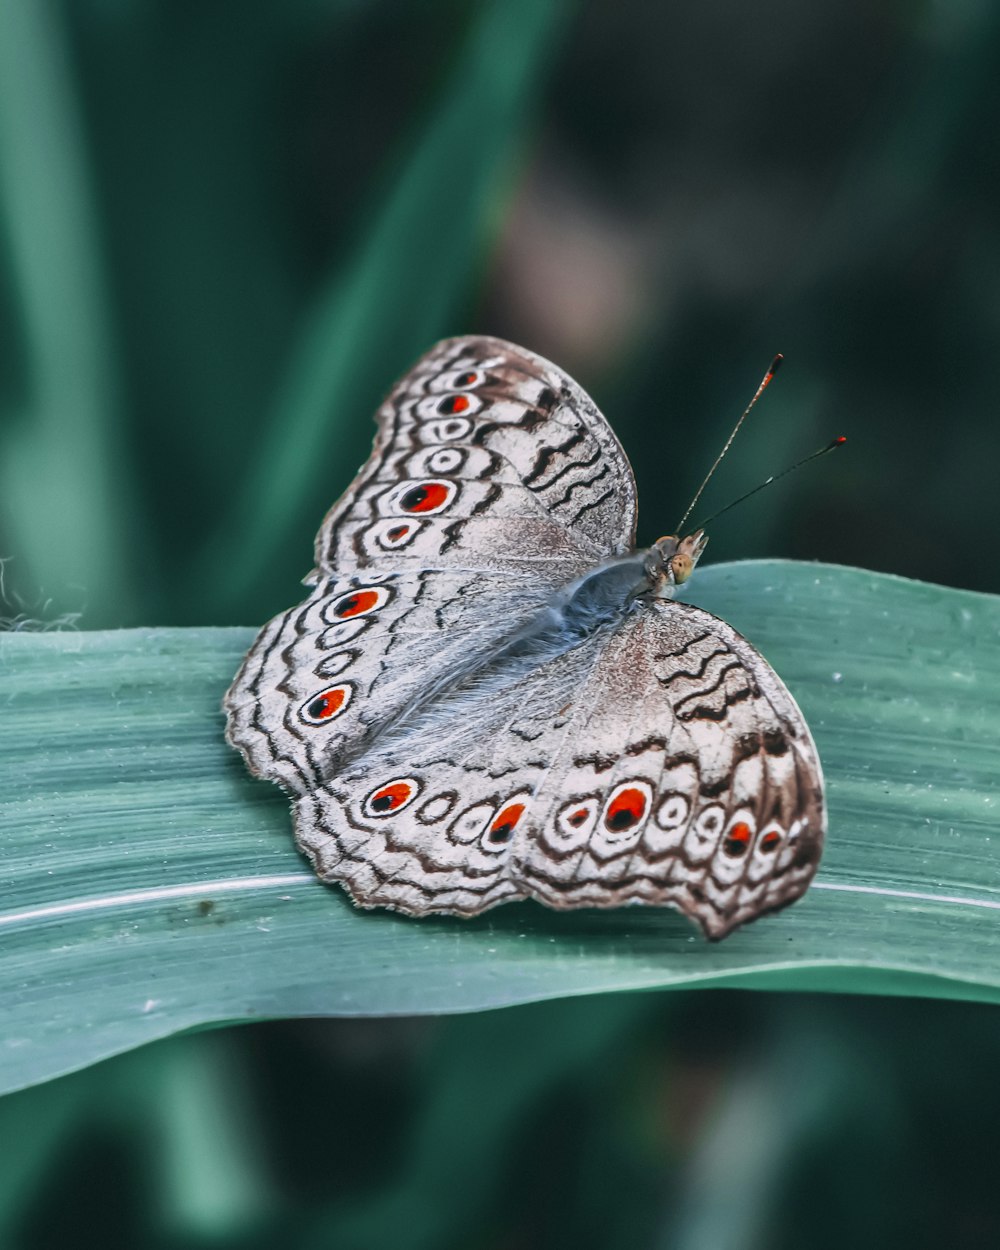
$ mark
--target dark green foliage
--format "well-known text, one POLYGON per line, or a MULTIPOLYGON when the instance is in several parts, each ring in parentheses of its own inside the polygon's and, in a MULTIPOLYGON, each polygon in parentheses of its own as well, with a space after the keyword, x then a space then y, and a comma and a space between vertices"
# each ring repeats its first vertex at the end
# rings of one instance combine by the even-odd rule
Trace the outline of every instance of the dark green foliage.
POLYGON ((280 796, 248 781, 220 744, 210 709, 249 630, 156 634, 162 626, 253 626, 295 600, 318 522, 368 450, 373 408, 398 373, 439 335, 483 330, 521 341, 570 370, 606 410, 637 468, 644 542, 671 528, 775 350, 789 362, 704 501, 709 512, 839 432, 848 449, 785 481, 714 525, 709 556, 819 558, 991 592, 1000 551, 996 520, 1000 10, 987 4, 610 4, 531 0, 236 3, 19 0, 0 9, 0 618, 21 628, 80 614, 81 629, 130 626, 97 688, 94 641, 12 639, 0 658, 1 915, 167 884, 178 897, 108 915, 70 913, 0 930, 2 1057, 12 1085, 92 1065, 0 1100, 0 1246, 203 1247, 700 1247, 996 1246, 1000 1212, 992 1177, 997 1029, 992 1005, 844 993, 996 997, 996 607, 993 601, 824 570, 825 596, 705 569, 691 596, 731 612, 801 695, 827 763, 834 819, 821 881, 837 886, 713 949, 698 945, 675 916, 556 918, 523 906, 468 927, 358 915, 305 877, 287 900, 188 895, 183 887, 261 868, 301 875, 280 796), (210 1020, 341 1010, 378 1013, 379 1019, 282 1022, 161 1041, 99 1064, 95 1058, 210 1020), (441 1019, 393 1016, 572 993, 584 996, 441 1019), (710 967, 709 980, 758 990, 595 994, 592 990, 692 984, 710 967))

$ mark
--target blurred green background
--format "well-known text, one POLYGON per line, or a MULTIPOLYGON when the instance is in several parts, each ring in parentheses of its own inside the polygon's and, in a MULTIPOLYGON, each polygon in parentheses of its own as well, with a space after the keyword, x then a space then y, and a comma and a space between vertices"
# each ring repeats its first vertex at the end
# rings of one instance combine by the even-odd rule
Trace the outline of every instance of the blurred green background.
MULTIPOLYGON (((705 499, 711 510, 840 433, 847 449, 789 478, 713 526, 710 559, 779 556, 844 562, 980 590, 996 590, 1000 275, 1000 9, 983 1, 810 3, 471 2, 11 0, 0 9, 0 614, 19 626, 76 617, 80 627, 258 623, 296 600, 318 522, 368 452, 375 406, 395 378, 439 336, 485 330, 553 358, 589 390, 615 426, 637 469, 643 542, 672 527, 775 350, 788 362, 705 499)), ((1000 1025, 993 1009, 956 1003, 710 992, 572 1000, 450 1020, 286 1022, 175 1039, 0 1101, 0 1246, 586 1247, 995 1246, 1000 1243, 1000 1208, 991 1168, 1000 1097, 994 1074, 1000 1025)))

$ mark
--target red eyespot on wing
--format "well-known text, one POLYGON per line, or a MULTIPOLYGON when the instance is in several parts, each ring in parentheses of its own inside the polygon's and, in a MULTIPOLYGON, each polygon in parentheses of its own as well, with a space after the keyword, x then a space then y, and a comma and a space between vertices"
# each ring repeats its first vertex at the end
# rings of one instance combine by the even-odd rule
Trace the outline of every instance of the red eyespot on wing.
POLYGON ((460 374, 455 380, 455 387, 463 387, 472 386, 482 379, 477 371, 470 371, 460 374))
POLYGON ((352 618, 367 616, 385 604, 391 596, 391 591, 385 587, 362 587, 342 594, 324 611, 324 617, 329 621, 348 620, 352 618))
POLYGON ((445 396, 438 404, 437 411, 444 415, 453 415, 461 413, 467 410, 470 406, 470 399, 465 395, 461 394, 445 396))
POLYGON ((733 857, 739 857, 746 853, 751 839, 751 831, 749 825, 744 822, 736 822, 731 827, 723 844, 723 850, 726 855, 733 857))
POLYGON ((455 489, 454 485, 447 482, 430 480, 418 483, 405 491, 399 498, 399 507, 403 512, 419 514, 437 511, 446 505, 453 496, 455 489))
POLYGON ((364 810, 366 815, 374 817, 393 815, 412 802, 420 792, 420 784, 415 778, 396 778, 382 785, 369 794, 364 802, 364 810))
POLYGON ((300 717, 310 724, 323 724, 333 719, 342 713, 350 701, 352 688, 348 682, 329 688, 310 698, 300 709, 300 717))
POLYGON ((372 526, 370 532, 378 546, 384 550, 396 550, 407 545, 419 534, 424 523, 416 518, 405 520, 389 516, 372 526))
POLYGON ((558 839, 561 845, 579 845, 590 836, 597 821, 599 810, 599 802, 596 796, 576 797, 566 803, 556 812, 551 835, 558 839))
POLYGON ((364 614, 369 611, 378 604, 379 596, 378 592, 373 590, 362 590, 348 595, 337 604, 334 613, 338 618, 348 618, 364 614))
POLYGON ((489 841, 495 843, 503 843, 509 839, 527 807, 524 802, 513 802, 506 805, 493 820, 489 828, 488 835, 489 841))
POLYGON ((762 852, 769 853, 773 853, 781 841, 781 836, 776 830, 770 830, 760 840, 759 848, 762 852))
POLYGON ((613 795, 604 814, 604 825, 610 832, 619 833, 632 829, 644 819, 649 803, 649 793, 645 787, 627 784, 620 787, 613 795))

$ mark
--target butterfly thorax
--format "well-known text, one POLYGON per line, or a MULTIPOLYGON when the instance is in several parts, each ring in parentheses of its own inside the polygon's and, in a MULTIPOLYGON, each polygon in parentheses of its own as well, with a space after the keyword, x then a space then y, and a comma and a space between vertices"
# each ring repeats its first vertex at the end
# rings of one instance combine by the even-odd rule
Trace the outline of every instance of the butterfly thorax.
POLYGON ((656 541, 646 554, 643 563, 643 572, 649 585, 648 594, 655 598, 672 598, 676 586, 688 581, 709 540, 702 530, 698 530, 682 539, 672 535, 662 537, 656 541))
POLYGON ((526 623, 510 636, 454 665, 448 674, 425 686, 418 697, 361 742, 365 750, 377 736, 383 749, 391 749, 402 735, 403 743, 419 724, 439 722, 443 709, 468 701, 472 694, 484 701, 494 700, 504 691, 518 684, 525 676, 602 634, 619 629, 624 619, 652 598, 671 598, 675 585, 685 580, 703 548, 692 545, 693 540, 660 539, 650 550, 611 559, 580 576, 552 596, 526 623))
POLYGON ((636 553, 609 561, 581 576, 560 592, 522 629, 485 660, 483 666, 500 669, 528 658, 533 664, 562 654, 586 641, 603 629, 615 627, 645 599, 672 599, 675 588, 689 578, 708 541, 701 530, 680 540, 673 536, 662 537, 645 553, 636 553))

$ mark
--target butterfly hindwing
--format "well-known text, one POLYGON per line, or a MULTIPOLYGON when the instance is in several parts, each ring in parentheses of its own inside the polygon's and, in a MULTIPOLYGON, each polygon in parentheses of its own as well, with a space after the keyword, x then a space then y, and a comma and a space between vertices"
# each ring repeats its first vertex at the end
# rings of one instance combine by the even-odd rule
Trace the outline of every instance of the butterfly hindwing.
POLYGON ((386 906, 413 915, 441 912, 470 916, 529 892, 512 871, 514 853, 539 803, 555 747, 572 718, 574 696, 598 657, 594 643, 573 649, 513 681, 486 677, 437 700, 424 714, 377 743, 351 766, 295 804, 296 837, 322 879, 341 883, 361 907, 386 906))
POLYGON ((801 711, 771 667, 731 626, 690 604, 656 601, 642 605, 607 642, 586 690, 579 695, 580 718, 553 761, 545 791, 557 799, 539 819, 519 870, 532 894, 553 907, 614 906, 632 902, 674 905, 715 939, 757 915, 780 908, 805 893, 819 863, 825 830, 822 777, 817 753, 801 711))
POLYGON ((592 639, 511 682, 457 692, 402 737, 377 745, 341 776, 297 805, 297 835, 322 877, 344 882, 357 903, 392 907, 413 914, 441 911, 473 914, 511 898, 532 896, 558 909, 643 903, 674 906, 696 921, 709 937, 722 937, 738 924, 791 902, 807 889, 821 854, 825 820, 818 758, 801 713, 773 670, 731 627, 689 604, 640 604, 609 638, 592 639))

